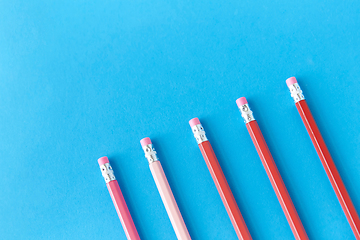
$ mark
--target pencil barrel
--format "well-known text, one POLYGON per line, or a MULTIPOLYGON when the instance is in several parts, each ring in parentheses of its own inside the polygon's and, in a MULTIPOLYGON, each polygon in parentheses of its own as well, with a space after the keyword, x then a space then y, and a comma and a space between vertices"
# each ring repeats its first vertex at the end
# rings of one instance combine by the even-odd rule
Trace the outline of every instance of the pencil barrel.
POLYGON ((199 147, 209 170, 224 205, 237 235, 240 240, 251 240, 252 238, 246 225, 230 188, 221 168, 215 154, 209 141, 206 141, 199 144, 199 147))
POLYGON ((116 210, 119 217, 124 230, 128 240, 140 240, 138 233, 132 218, 129 211, 126 203, 117 181, 118 180, 114 180, 107 183, 107 187, 108 189, 116 210))
POLYGON ((288 192, 272 156, 263 136, 259 127, 257 121, 250 121, 246 126, 253 142, 260 158, 270 181, 277 197, 296 240, 308 240, 308 237, 300 219, 293 203, 288 192))
POLYGON ((296 103, 296 106, 314 146, 323 166, 333 188, 343 210, 354 234, 357 240, 360 240, 360 220, 355 208, 349 195, 339 173, 333 160, 317 125, 307 104, 306 100, 303 100, 296 103))
POLYGON ((173 227, 176 235, 179 240, 191 240, 190 236, 181 214, 170 187, 162 167, 160 161, 154 161, 149 166, 155 182, 161 197, 164 205, 169 217, 173 227))

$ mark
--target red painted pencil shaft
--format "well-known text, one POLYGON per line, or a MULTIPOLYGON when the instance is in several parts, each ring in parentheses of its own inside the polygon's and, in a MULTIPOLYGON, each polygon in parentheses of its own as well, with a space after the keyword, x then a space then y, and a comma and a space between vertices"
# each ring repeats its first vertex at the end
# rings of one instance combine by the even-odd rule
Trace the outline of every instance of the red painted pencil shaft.
POLYGON ((289 224, 294 235, 296 239, 300 240, 308 239, 306 232, 299 217, 284 183, 278 170, 271 154, 256 121, 255 120, 246 124, 248 131, 259 155, 266 172, 274 190, 289 224))
POLYGON ((117 180, 113 180, 106 184, 109 191, 111 197, 113 201, 114 205, 119 217, 125 233, 127 237, 127 239, 132 240, 140 240, 140 238, 137 231, 124 198, 119 186, 117 180))
POLYGON ((221 198, 237 235, 240 240, 252 240, 252 238, 240 211, 230 188, 210 143, 206 137, 205 132, 198 118, 194 118, 189 122, 201 152, 211 175, 221 198))
POLYGON ((128 240, 140 240, 140 238, 131 216, 128 208, 124 198, 114 174, 111 166, 107 157, 102 157, 98 159, 98 161, 102 174, 104 178, 109 192, 114 205, 124 230, 126 236, 128 240))
POLYGON ((249 232, 247 227, 229 186, 221 168, 209 141, 204 141, 198 145, 200 149, 209 170, 218 191, 231 221, 237 235, 239 239, 248 240, 252 239, 249 232))
POLYGON ((258 153, 271 183, 281 206, 289 224, 294 235, 297 240, 308 240, 308 237, 291 199, 289 195, 285 185, 277 168, 272 156, 266 143, 259 127, 254 117, 252 112, 249 107, 246 98, 242 97, 237 100, 236 102, 244 120, 249 133, 258 153))
POLYGON ((296 106, 307 130, 320 159, 328 177, 334 190, 343 210, 352 229, 357 240, 360 240, 360 220, 358 215, 349 195, 343 182, 327 147, 318 128, 305 99, 296 103, 296 106))
POLYGON ((360 240, 360 220, 358 215, 349 195, 337 169, 335 165, 328 149, 325 143, 314 119, 308 106, 302 91, 295 77, 292 77, 288 79, 287 78, 286 82, 296 106, 305 126, 316 150, 332 186, 354 234, 357 240, 360 240))

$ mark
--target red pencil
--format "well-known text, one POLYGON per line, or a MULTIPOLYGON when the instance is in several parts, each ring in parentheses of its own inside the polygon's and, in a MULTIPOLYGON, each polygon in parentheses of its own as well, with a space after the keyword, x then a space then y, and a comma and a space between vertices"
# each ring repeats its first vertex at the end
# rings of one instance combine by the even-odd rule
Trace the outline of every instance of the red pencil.
POLYGON ((102 174, 104 178, 111 197, 114 205, 119 217, 125 233, 128 240, 140 240, 137 230, 135 226, 124 198, 111 166, 107 157, 102 157, 98 159, 98 161, 102 174))
POLYGON ((305 99, 295 77, 292 77, 288 79, 287 78, 286 82, 290 90, 292 96, 294 100, 298 111, 301 117, 316 150, 337 197, 345 214, 355 236, 357 240, 360 240, 360 221, 359 217, 347 191, 338 171, 335 165, 328 149, 325 143, 313 117, 305 99))
POLYGON ((217 159, 210 143, 206 137, 205 132, 198 118, 194 118, 189 121, 191 127, 201 152, 204 158, 211 175, 218 191, 228 214, 232 223, 236 233, 239 239, 244 240, 250 240, 252 239, 244 220, 238 207, 230 188, 224 175, 217 159))
POLYGON ((237 100, 236 102, 245 121, 248 130, 252 140, 260 157, 267 174, 278 199, 286 217, 289 224, 294 235, 297 240, 303 240, 308 239, 308 237, 303 226, 295 208, 284 183, 278 170, 271 154, 266 143, 259 127, 256 121, 253 116, 252 112, 249 107, 246 99, 243 97, 237 100))

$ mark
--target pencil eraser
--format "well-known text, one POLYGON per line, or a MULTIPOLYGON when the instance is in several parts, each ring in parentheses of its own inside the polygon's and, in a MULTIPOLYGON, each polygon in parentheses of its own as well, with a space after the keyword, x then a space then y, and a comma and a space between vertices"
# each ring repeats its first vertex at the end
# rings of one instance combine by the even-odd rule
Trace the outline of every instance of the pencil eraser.
POLYGON ((286 83, 288 87, 296 83, 297 83, 297 81, 295 77, 291 77, 287 79, 286 82, 286 83))
POLYGON ((147 138, 144 138, 140 140, 141 146, 145 146, 151 144, 152 144, 152 143, 149 137, 145 137, 147 138))
POLYGON ((194 126, 200 124, 200 122, 198 118, 194 118, 190 120, 189 123, 192 128, 194 126))
POLYGON ((238 99, 237 98, 236 102, 238 106, 239 107, 243 105, 248 103, 245 97, 242 97, 238 99))
POLYGON ((104 163, 109 163, 109 161, 107 157, 105 156, 100 158, 99 157, 98 162, 100 166, 106 164, 104 163))

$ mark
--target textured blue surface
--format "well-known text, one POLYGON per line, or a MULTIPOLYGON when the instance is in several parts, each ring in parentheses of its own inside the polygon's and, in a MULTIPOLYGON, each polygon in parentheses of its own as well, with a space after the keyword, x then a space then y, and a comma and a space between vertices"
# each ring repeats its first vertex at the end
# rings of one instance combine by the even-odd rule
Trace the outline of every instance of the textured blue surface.
POLYGON ((169 1, 0 1, 0 162, 2 169, 0 176, 0 239, 126 239, 97 164, 98 157, 108 155, 141 236, 143 240, 175 239, 175 235, 158 193, 139 142, 141 138, 148 136, 152 139, 193 240, 216 239, 237 239, 188 124, 191 118, 200 117, 254 240, 294 238, 235 104, 237 97, 246 96, 272 153, 310 239, 355 239, 289 94, 285 80, 294 74, 298 79, 356 208, 360 213, 360 110, 359 106, 360 72, 360 1, 354 1, 169 1))

